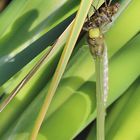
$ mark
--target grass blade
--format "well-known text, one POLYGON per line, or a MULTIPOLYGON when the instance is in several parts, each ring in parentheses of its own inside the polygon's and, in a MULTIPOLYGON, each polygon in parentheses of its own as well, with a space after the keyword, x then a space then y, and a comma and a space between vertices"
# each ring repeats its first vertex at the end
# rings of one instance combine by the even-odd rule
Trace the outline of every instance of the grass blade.
POLYGON ((0 106, 0 112, 3 111, 3 110, 11 101, 19 92, 25 85, 32 77, 37 71, 46 59, 51 56, 51 50, 52 52, 55 47, 53 45, 44 55, 37 63, 29 72, 21 81, 14 89, 10 94, 2 103, 0 106))
POLYGON ((13 0, 3 12, 1 13, 0 18, 0 74, 0 85, 1 85, 5 82, 17 72, 30 61, 40 52, 48 46, 52 45, 54 42, 61 34, 68 25, 69 24, 71 20, 66 20, 68 17, 72 19, 71 16, 73 14, 77 11, 80 1, 80 0, 75 1, 63 0, 54 0, 50 1, 38 0, 33 1, 27 0, 13 0), (61 23, 64 25, 60 26, 60 24, 61 23), (56 27, 59 26, 59 28, 56 27), (10 68, 13 67, 13 69, 10 68))
MULTIPOLYGON (((27 82, 19 93, 10 103, 1 114, 0 118, 2 121, 2 123, 0 125, 0 136, 4 130, 6 130, 5 128, 9 127, 9 124, 13 123, 16 118, 15 117, 19 115, 25 108, 33 98, 37 97, 36 96, 39 92, 49 81, 54 72, 55 69, 59 58, 65 43, 68 37, 72 24, 70 24, 60 37, 58 39, 53 49, 49 54, 43 63, 38 70, 38 71, 35 76, 32 77, 31 80, 27 82), (8 117, 2 117, 6 115, 8 117), (19 101, 21 102, 17 102, 17 100, 19 101), (12 109, 13 107, 14 109, 14 110, 12 109), (50 68, 51 66, 51 70, 50 68)), ((47 48, 40 56, 37 60, 34 60, 34 62, 29 68, 28 64, 22 71, 24 72, 18 71, 20 72, 16 74, 15 77, 11 77, 14 79, 11 79, 2 86, 3 90, 6 91, 4 99, 6 98, 17 85, 25 76, 34 66, 44 55, 49 49, 47 48)))
POLYGON ((79 34, 83 25, 88 12, 92 2, 92 0, 88 0, 86 1, 82 0, 81 4, 76 17, 68 42, 67 42, 61 57, 57 68, 53 78, 50 86, 48 90, 48 94, 45 99, 40 112, 34 126, 31 136, 30 140, 35 140, 37 136, 39 130, 43 121, 50 104, 53 97, 60 81, 65 69, 72 52, 72 51, 77 40, 79 34))

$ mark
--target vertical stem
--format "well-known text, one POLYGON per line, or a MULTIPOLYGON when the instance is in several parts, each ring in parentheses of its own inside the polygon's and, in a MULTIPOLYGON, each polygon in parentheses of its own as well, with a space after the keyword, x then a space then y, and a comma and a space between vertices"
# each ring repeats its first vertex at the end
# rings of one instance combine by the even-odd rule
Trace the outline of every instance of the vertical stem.
POLYGON ((104 133, 105 129, 105 111, 104 96, 104 75, 103 77, 104 73, 104 69, 103 58, 102 56, 97 56, 95 60, 96 78, 96 90, 97 106, 97 140, 104 140, 105 138, 105 133, 104 135, 105 131, 104 133))

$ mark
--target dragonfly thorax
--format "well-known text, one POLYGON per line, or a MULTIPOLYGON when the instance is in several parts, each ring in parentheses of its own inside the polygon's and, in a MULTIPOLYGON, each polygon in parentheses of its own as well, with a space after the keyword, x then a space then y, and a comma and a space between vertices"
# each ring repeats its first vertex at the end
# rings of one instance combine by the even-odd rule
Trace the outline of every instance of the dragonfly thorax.
POLYGON ((85 29, 86 27, 88 31, 89 29, 98 27, 102 29, 103 27, 104 29, 104 26, 110 23, 111 21, 112 23, 112 18, 114 14, 116 14, 118 10, 120 5, 118 4, 120 3, 116 3, 114 4, 109 6, 105 6, 98 9, 100 10, 96 10, 93 16, 91 16, 89 20, 85 23, 85 29))
POLYGON ((88 44, 90 45, 89 49, 90 47, 90 51, 93 57, 96 58, 98 55, 100 58, 100 55, 101 57, 104 51, 104 47, 103 44, 104 42, 103 35, 100 30, 99 28, 93 28, 89 30, 88 40, 88 44))

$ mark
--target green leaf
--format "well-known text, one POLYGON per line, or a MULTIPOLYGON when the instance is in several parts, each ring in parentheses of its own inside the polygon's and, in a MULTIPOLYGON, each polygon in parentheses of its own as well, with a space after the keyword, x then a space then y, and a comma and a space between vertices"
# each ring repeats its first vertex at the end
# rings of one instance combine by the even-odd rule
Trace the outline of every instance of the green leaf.
POLYGON ((34 126, 33 131, 31 134, 31 138, 29 139, 33 140, 36 139, 38 132, 45 117, 47 111, 54 95, 65 69, 68 62, 77 40, 79 34, 83 25, 90 7, 92 2, 92 0, 86 1, 82 0, 80 6, 80 7, 77 14, 70 33, 70 37, 67 42, 65 47, 62 53, 62 55, 59 62, 53 77, 52 80, 52 81, 48 90, 48 93, 42 105, 42 107, 40 111, 34 126))
MULTIPOLYGON (((139 96, 140 90, 140 79, 138 78, 125 92, 116 102, 112 104, 107 112, 106 125, 106 139, 109 140, 115 139, 116 140, 125 139, 132 140, 139 139, 140 135, 139 117, 140 113, 139 114, 140 100, 139 96), (131 128, 131 132, 130 130, 128 134, 128 128, 131 128)), ((96 131, 95 122, 86 140, 96 140, 96 131)))
POLYGON ((20 71, 13 77, 2 86, 1 87, 2 90, 0 94, 6 93, 5 94, 2 101, 1 102, 1 106, 2 104, 4 99, 10 94, 26 75, 40 59, 41 58, 45 56, 45 60, 42 64, 42 66, 38 69, 37 73, 33 76, 19 92, 17 96, 13 99, 1 113, 0 118, 1 121, 2 119, 2 123, 0 123, 0 134, 1 134, 8 128, 10 124, 14 122, 14 121, 25 108, 36 96, 48 82, 50 79, 55 69, 58 62, 58 59, 62 50, 63 47, 69 35, 70 25, 65 32, 61 35, 54 46, 49 48, 48 50, 48 48, 41 54, 31 62, 24 68, 20 71), (50 53, 49 53, 46 58, 46 54, 49 50, 50 49, 51 49, 50 53), (51 66, 51 70, 50 68, 51 66), (14 111, 13 109, 14 107, 14 111))
POLYGON ((67 23, 63 24, 57 28, 53 28, 55 27, 64 20, 71 15, 76 12, 77 9, 79 4, 79 0, 76 1, 72 0, 73 1, 65 0, 51 0, 53 1, 45 0, 36 0, 32 1, 28 0, 13 0, 5 10, 0 16, 0 51, 0 77, 2 77, 0 81, 2 83, 4 82, 16 72, 20 69, 28 62, 47 46, 51 45, 59 36, 66 27, 67 23), (11 70, 10 67, 15 67, 11 70))

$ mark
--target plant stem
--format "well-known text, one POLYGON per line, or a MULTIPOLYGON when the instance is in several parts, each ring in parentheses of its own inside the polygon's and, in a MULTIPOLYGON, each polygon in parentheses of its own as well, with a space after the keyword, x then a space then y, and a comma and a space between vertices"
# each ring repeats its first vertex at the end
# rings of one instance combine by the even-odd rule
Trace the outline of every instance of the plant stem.
POLYGON ((104 133, 105 129, 104 131, 105 127, 104 129, 105 125, 105 110, 104 95, 104 70, 103 57, 99 56, 97 56, 95 60, 96 78, 96 90, 97 106, 97 140, 104 140, 105 135, 104 133))

